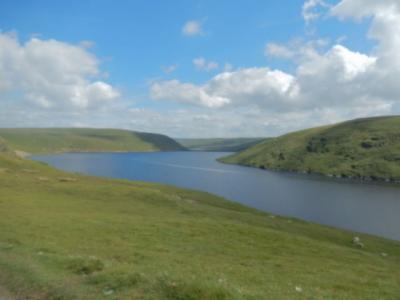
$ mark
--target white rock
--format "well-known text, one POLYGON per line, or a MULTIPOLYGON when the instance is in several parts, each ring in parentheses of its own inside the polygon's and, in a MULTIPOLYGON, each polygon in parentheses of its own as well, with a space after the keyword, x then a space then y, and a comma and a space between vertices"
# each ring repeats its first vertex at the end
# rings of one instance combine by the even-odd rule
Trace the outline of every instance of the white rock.
POLYGON ((299 293, 303 292, 303 289, 301 287, 297 286, 295 288, 296 292, 300 292, 299 293))
POLYGON ((104 291, 103 289, 103 293, 105 296, 109 296, 113 294, 114 294, 114 290, 112 289, 105 289, 104 291))

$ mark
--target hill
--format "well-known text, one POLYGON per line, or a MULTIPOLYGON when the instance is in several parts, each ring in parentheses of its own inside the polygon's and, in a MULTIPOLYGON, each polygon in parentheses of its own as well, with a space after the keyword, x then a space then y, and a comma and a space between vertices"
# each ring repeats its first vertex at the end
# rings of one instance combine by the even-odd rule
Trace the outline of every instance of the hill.
POLYGON ((178 142, 185 147, 191 150, 198 151, 211 151, 232 152, 236 152, 241 151, 253 146, 262 141, 266 138, 214 138, 212 139, 177 139, 178 142))
POLYGON ((119 299, 189 299, 194 300, 293 299, 397 299, 400 282, 400 243, 357 233, 364 247, 352 242, 356 234, 306 222, 271 215, 204 193, 148 183, 106 179, 62 172, 40 163, 0 153, 0 285, 19 299, 62 299, 66 300, 119 299))
POLYGON ((330 176, 356 178, 367 180, 400 181, 400 116, 391 116, 389 117, 378 117, 353 120, 338 124, 299 131, 268 140, 244 151, 222 159, 220 161, 275 170, 280 170, 322 174, 330 176))
POLYGON ((39 128, 35 129, 15 128, 10 129, 0 129, 0 137, 6 142, 11 149, 32 153, 80 152, 88 152, 119 151, 123 152, 128 151, 172 151, 185 150, 182 146, 172 139, 164 135, 113 129, 64 128, 39 128))

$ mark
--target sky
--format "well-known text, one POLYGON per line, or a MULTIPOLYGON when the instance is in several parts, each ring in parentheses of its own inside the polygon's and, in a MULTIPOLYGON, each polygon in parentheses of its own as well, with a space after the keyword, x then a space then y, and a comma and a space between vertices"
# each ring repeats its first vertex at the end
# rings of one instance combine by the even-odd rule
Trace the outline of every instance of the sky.
POLYGON ((218 0, 176 0, 172 1, 152 0, 84 0, 57 1, 43 0, 1 0, 0 5, 0 127, 81 127, 120 128, 167 134, 173 137, 256 137, 275 136, 296 130, 361 117, 400 114, 400 86, 397 81, 400 72, 400 0, 218 0))

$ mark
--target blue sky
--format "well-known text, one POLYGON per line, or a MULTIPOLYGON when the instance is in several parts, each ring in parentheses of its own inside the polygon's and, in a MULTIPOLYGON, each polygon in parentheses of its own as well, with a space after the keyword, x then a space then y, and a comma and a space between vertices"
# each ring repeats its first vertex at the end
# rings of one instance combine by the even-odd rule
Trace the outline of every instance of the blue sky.
POLYGON ((117 2, 109 0, 68 1, 32 0, 21 2, 10 0, 0 2, 0 28, 4 31, 16 31, 22 40, 28 40, 33 34, 45 39, 54 39, 70 43, 78 43, 86 40, 94 43, 92 50, 102 60, 102 68, 111 74, 109 81, 128 89, 141 86, 149 79, 164 75, 160 67, 175 64, 179 65, 175 76, 190 81, 202 82, 211 75, 195 71, 192 64, 193 58, 201 56, 220 62, 228 62, 239 67, 250 67, 268 64, 274 67, 288 68, 287 62, 266 58, 264 54, 265 44, 269 41, 283 43, 291 39, 302 38, 310 38, 308 32, 316 30, 323 36, 334 40, 344 35, 349 37, 348 43, 355 49, 368 49, 370 45, 365 38, 366 26, 360 26, 351 22, 343 23, 333 19, 324 22, 323 28, 314 23, 311 28, 306 26, 301 14, 302 0, 261 0, 179 1, 136 1, 122 0, 117 2), (196 38, 187 38, 182 35, 181 28, 189 19, 203 22, 204 35, 196 38))
MULTIPOLYGON (((138 119, 137 111, 144 110, 142 114, 153 120, 158 114, 159 122, 167 122, 174 113, 184 111, 193 118, 201 116, 212 122, 221 122, 225 118, 234 125, 236 114, 240 124, 246 123, 245 114, 270 115, 245 130, 237 130, 237 125, 219 127, 215 134, 224 135, 276 135, 297 127, 287 125, 288 113, 296 114, 329 108, 316 105, 296 106, 302 99, 290 108, 290 99, 273 94, 284 87, 271 86, 272 82, 305 81, 296 73, 307 67, 306 61, 322 62, 324 57, 347 54, 334 46, 339 44, 352 53, 373 57, 381 41, 367 36, 377 18, 377 11, 383 7, 376 8, 371 0, 363 3, 372 8, 359 17, 354 7, 360 4, 360 0, 328 1, 317 0, 221 1, 204 0, 190 1, 104 1, 51 1, 47 0, 13 1, 2 0, 0 4, 0 28, 3 35, 12 35, 21 49, 28 48, 28 44, 34 37, 44 48, 51 39, 61 43, 56 47, 69 46, 82 48, 85 53, 94 57, 96 61, 96 71, 74 70, 74 75, 80 74, 76 82, 86 90, 82 83, 104 82, 103 89, 108 89, 109 95, 99 97, 113 103, 98 110, 88 109, 90 102, 97 103, 99 99, 84 98, 84 104, 67 98, 72 96, 64 89, 60 95, 60 100, 45 97, 58 97, 54 91, 41 91, 36 79, 20 86, 13 84, 0 95, 16 118, 1 122, 3 126, 18 126, 24 112, 29 106, 38 117, 37 123, 32 113, 30 123, 25 122, 20 125, 55 126, 65 126, 124 127, 141 130, 159 131, 176 136, 207 136, 210 132, 208 122, 192 125, 186 123, 192 118, 185 118, 181 124, 168 124, 158 127, 146 125, 146 120, 129 122, 130 118, 138 119), (256 71, 272 91, 265 94, 245 92, 246 88, 231 93, 220 86, 226 86, 221 80, 213 81, 214 77, 227 72, 232 73, 232 77, 251 73, 252 82, 257 80, 251 70, 256 71), (24 106, 10 107, 11 99, 28 95, 30 99, 24 106), (192 34, 183 34, 184 26, 189 22, 196 23, 198 31, 192 34), (270 44, 285 48, 286 53, 269 53, 266 49, 270 44), (308 21, 303 8, 308 1, 311 6, 312 19, 308 21), (277 70, 294 78, 277 79, 280 75, 276 73, 269 74, 268 70, 277 70), (192 126, 204 126, 204 131, 188 132, 192 126), (80 105, 73 111, 67 104, 69 100, 80 105), (282 115, 283 125, 278 122, 280 110, 287 115, 282 115), (66 115, 54 117, 61 108, 66 115), (193 61, 200 58, 204 61, 198 65, 193 61), (333 9, 342 4, 337 13, 332 13, 333 9), (133 116, 125 114, 131 108, 133 116), (73 114, 80 116, 74 119, 73 114), (217 85, 217 91, 212 90, 217 85)), ((331 122, 363 114, 359 113, 336 115, 331 111, 332 118, 324 120, 331 122)), ((51 52, 62 66, 67 64, 60 47, 51 52)), ((298 128, 318 124, 324 121, 316 119, 312 122, 299 122, 298 128)), ((44 58, 39 67, 40 73, 49 68, 44 58)), ((71 54, 70 59, 88 59, 82 52, 79 58, 71 54)), ((29 60, 30 71, 39 65, 29 60)), ((10 71, 3 73, 11 78, 18 77, 10 71)), ((99 95, 100 84, 96 88, 91 95, 99 95)), ((374 101, 388 100, 373 95, 374 101)), ((384 0, 386 7, 396 1, 384 0)), ((70 82, 63 82, 66 86, 71 87, 70 82)))

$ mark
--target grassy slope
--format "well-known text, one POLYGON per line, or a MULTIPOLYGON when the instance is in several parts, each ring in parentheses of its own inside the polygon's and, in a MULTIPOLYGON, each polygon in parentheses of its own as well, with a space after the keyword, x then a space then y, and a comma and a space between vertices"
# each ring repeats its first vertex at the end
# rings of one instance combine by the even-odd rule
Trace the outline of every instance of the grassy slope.
POLYGON ((191 150, 206 151, 221 151, 234 152, 241 151, 255 145, 260 142, 264 140, 264 138, 214 138, 212 139, 178 139, 177 141, 185 147, 191 150))
POLYGON ((174 150, 183 150, 184 148, 176 142, 168 137, 163 135, 136 132, 124 130, 108 129, 97 129, 71 128, 67 129, 59 128, 53 128, 51 129, 0 129, 0 137, 7 141, 8 145, 14 149, 32 153, 47 153, 77 151, 154 151, 163 150, 167 151, 174 150))
POLYGON ((8 146, 5 141, 5 140, 0 137, 0 153, 3 154, 8 153, 10 151, 8 146))
POLYGON ((359 234, 365 246, 362 250, 351 243, 354 234, 310 223, 273 216, 236 204, 208 194, 159 185, 118 180, 111 180, 61 172, 38 162, 19 159, 7 153, 2 153, 0 160, 0 283, 21 299, 222 299, 397 299, 400 285, 400 243, 359 234), (295 291, 298 286, 303 292, 295 291), (389 256, 382 256, 383 251, 389 256))
POLYGON ((318 173, 346 177, 387 180, 400 180, 400 116, 382 117, 353 120, 335 125, 310 129, 289 134, 267 141, 235 155, 222 159, 222 161, 229 163, 235 163, 276 170, 285 170, 318 173))

